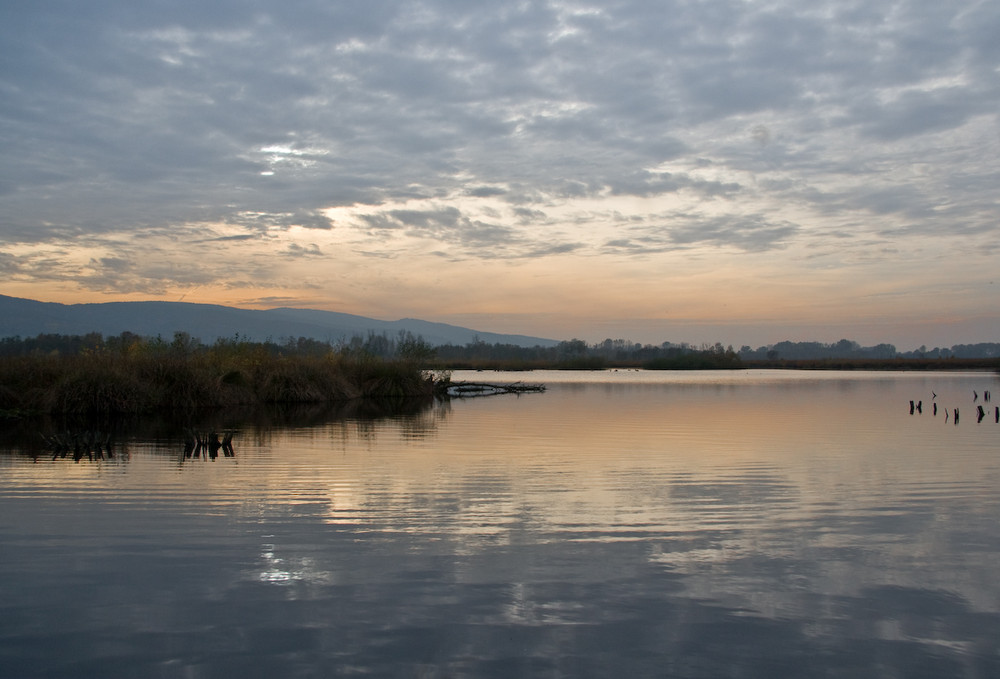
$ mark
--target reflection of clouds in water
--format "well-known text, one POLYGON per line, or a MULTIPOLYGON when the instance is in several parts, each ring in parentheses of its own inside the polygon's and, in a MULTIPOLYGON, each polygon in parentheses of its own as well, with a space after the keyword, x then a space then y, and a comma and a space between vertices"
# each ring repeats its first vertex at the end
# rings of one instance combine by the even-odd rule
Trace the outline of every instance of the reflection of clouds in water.
POLYGON ((276 546, 272 544, 262 544, 255 580, 263 583, 274 584, 285 584, 300 581, 316 584, 324 584, 331 583, 333 579, 331 572, 319 569, 314 559, 306 557, 292 556, 287 558, 279 557, 276 553, 276 546))
POLYGON ((501 599, 500 609, 501 613, 499 617, 504 623, 522 626, 540 626, 585 624, 590 613, 586 604, 567 598, 556 598, 533 584, 529 585, 522 582, 512 583, 507 590, 505 599, 501 599))
POLYGON ((735 510, 756 509, 776 509, 797 502, 800 492, 796 486, 776 474, 763 471, 752 471, 743 473, 727 474, 715 479, 678 478, 671 484, 670 495, 676 507, 694 510, 704 507, 727 507, 735 510))

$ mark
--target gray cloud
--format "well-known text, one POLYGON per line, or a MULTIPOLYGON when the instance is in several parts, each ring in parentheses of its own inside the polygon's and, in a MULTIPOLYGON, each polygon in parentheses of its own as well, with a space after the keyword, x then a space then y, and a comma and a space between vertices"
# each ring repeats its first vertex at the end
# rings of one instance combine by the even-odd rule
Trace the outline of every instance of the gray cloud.
POLYGON ((522 237, 511 228, 471 219, 454 207, 443 207, 435 210, 393 210, 362 216, 362 221, 372 228, 385 231, 401 230, 411 236, 428 239, 459 246, 467 253, 482 256, 501 256, 511 253, 512 248, 520 248, 524 243, 522 237))
POLYGON ((295 258, 314 257, 322 257, 323 254, 318 245, 314 244, 303 246, 296 243, 290 243, 283 254, 287 257, 295 258))
MULTIPOLYGON (((311 229, 318 229, 325 230, 330 229, 334 226, 329 218, 317 211, 298 210, 288 213, 275 213, 243 211, 230 216, 228 221, 233 224, 242 226, 250 230, 260 232, 275 228, 280 229, 286 229, 294 226, 311 229)), ((230 238, 242 238, 240 236, 230 238)))
POLYGON ((678 214, 667 217, 662 225, 628 227, 624 237, 611 239, 604 243, 605 251, 634 255, 646 255, 669 251, 683 250, 702 245, 733 248, 747 252, 759 252, 782 249, 802 227, 789 222, 774 222, 760 215, 728 215, 716 217, 708 217, 700 215, 678 214))
MULTIPOLYGON (((533 234, 504 225, 471 218, 456 208, 451 206, 425 210, 399 209, 366 214, 359 217, 363 229, 376 236, 380 233, 405 232, 408 236, 424 239, 451 246, 460 254, 459 258, 500 259, 535 258, 570 253, 583 247, 582 243, 563 240, 563 236, 551 233, 533 234)), ((519 217, 519 224, 527 225, 544 218, 544 213, 524 208, 514 208, 519 217)), ((448 257, 447 253, 439 251, 440 256, 448 257)))
POLYGON ((239 235, 223 236, 200 239, 194 242, 200 243, 217 242, 225 243, 226 242, 233 242, 250 241, 258 239, 260 235, 250 234, 243 234, 239 235))
POLYGON ((646 197, 672 193, 685 189, 692 190, 706 197, 722 196, 737 193, 741 188, 738 183, 730 182, 725 183, 721 182, 696 179, 686 175, 679 175, 666 172, 657 172, 641 171, 619 179, 612 179, 610 185, 612 195, 629 195, 646 197))
POLYGON ((758 215, 726 216, 704 220, 699 223, 670 229, 670 241, 680 245, 707 243, 715 245, 729 246, 750 252, 778 249, 799 230, 800 226, 787 222, 774 222, 758 215))
POLYGON ((0 251, 0 271, 6 276, 10 276, 16 273, 18 273, 21 267, 17 257, 5 252, 0 251))
POLYGON ((963 88, 950 87, 942 91, 906 93, 893 102, 881 107, 863 105, 856 115, 865 118, 864 130, 867 135, 883 140, 890 141, 922 134, 953 129, 962 125, 971 117, 981 113, 979 96, 963 88))
POLYGON ((511 212, 517 217, 518 223, 525 225, 537 222, 545 222, 548 218, 544 211, 523 207, 514 207, 511 212))
POLYGON ((488 197, 506 195, 506 190, 498 187, 484 186, 477 186, 475 187, 471 187, 466 190, 466 195, 483 198, 488 197))

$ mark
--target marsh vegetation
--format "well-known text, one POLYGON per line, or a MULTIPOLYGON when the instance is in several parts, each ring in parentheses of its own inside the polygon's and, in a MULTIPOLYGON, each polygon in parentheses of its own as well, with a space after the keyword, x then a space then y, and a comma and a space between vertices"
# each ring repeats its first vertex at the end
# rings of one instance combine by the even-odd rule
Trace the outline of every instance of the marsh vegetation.
POLYGON ((309 341, 280 345, 232 339, 205 346, 178 332, 172 342, 129 335, 90 342, 75 352, 48 351, 0 357, 0 410, 10 414, 22 413, 137 414, 159 410, 286 403, 314 403, 371 398, 431 397, 435 388, 434 379, 422 372, 415 358, 404 355, 389 359, 347 347, 335 348, 327 344, 309 341))

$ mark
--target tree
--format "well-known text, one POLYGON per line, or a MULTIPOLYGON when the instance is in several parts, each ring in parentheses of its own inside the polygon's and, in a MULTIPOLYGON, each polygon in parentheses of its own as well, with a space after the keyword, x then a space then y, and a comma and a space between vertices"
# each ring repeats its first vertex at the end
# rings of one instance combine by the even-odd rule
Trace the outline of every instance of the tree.
POLYGON ((436 354, 436 350, 420 336, 415 336, 409 331, 405 331, 401 330, 396 341, 396 355, 399 357, 409 361, 419 362, 433 358, 436 354))
POLYGON ((558 352, 560 356, 567 357, 580 357, 586 355, 588 352, 588 347, 585 341, 578 339, 574 339, 567 341, 563 341, 558 344, 558 352))

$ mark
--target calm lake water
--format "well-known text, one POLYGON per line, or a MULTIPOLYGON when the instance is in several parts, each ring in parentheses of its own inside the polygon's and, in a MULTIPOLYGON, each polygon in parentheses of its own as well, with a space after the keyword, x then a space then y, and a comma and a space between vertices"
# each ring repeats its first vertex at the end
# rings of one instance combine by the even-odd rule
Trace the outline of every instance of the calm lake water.
POLYGON ((455 373, 453 378, 545 383, 546 393, 457 400, 409 415, 375 419, 311 415, 307 421, 236 423, 235 457, 183 458, 182 432, 159 424, 118 434, 114 459, 73 461, 8 443, 0 467, 0 677, 965 677, 1000 678, 1000 425, 995 422, 1000 380, 989 373, 621 372, 455 373))

